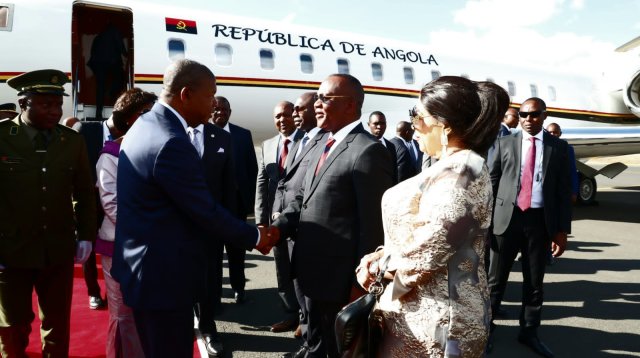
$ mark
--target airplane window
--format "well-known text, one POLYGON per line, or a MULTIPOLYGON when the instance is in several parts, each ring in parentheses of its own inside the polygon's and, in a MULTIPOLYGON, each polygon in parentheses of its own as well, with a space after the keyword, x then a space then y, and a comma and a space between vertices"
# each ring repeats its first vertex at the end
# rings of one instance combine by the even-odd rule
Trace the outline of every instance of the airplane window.
POLYGON ((185 58, 185 46, 183 40, 171 39, 168 42, 169 60, 174 61, 185 58))
POLYGON ((216 64, 222 66, 229 66, 232 64, 232 60, 233 52, 231 46, 224 44, 216 44, 214 49, 215 57, 216 64))
POLYGON ((273 70, 275 66, 274 59, 274 54, 272 50, 265 49, 261 49, 260 52, 260 60, 261 68, 265 70, 273 70))
POLYGON ((432 80, 434 80, 438 79, 441 75, 441 73, 440 72, 436 70, 432 70, 431 72, 432 80))
POLYGON ((538 92, 537 85, 533 84, 530 84, 531 96, 534 97, 538 97, 538 92))
POLYGON ((349 74, 349 64, 348 60, 344 59, 338 59, 337 61, 338 69, 338 73, 343 74, 349 74))
POLYGON ((377 81, 381 81, 383 78, 383 74, 382 65, 379 63, 372 63, 371 65, 372 71, 372 75, 374 80, 377 81))
POLYGON ((0 4, 0 31, 11 31, 12 29, 13 8, 13 4, 0 4))
POLYGON ((469 79, 469 75, 464 73, 459 76, 466 79, 469 79))
POLYGON ((548 88, 549 94, 549 100, 552 101, 556 101, 556 91, 554 87, 553 86, 549 86, 548 88))
POLYGON ((510 96, 515 96, 516 94, 516 86, 514 82, 513 81, 509 81, 507 82, 508 86, 508 92, 510 96))
POLYGON ((313 73, 314 69, 313 64, 313 59, 311 55, 309 54, 301 54, 300 56, 301 70, 304 73, 309 73, 307 74, 313 73))
POLYGON ((404 67, 403 69, 404 75, 404 79, 406 84, 412 84, 415 82, 414 77, 414 71, 412 67, 404 67))

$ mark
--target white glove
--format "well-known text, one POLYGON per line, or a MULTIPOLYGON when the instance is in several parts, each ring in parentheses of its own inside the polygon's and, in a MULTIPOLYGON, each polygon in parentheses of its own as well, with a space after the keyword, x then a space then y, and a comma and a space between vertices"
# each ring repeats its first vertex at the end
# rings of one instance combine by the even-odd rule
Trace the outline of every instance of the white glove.
POLYGON ((87 260, 92 250, 92 243, 89 241, 78 241, 77 244, 76 248, 75 263, 84 264, 87 260))

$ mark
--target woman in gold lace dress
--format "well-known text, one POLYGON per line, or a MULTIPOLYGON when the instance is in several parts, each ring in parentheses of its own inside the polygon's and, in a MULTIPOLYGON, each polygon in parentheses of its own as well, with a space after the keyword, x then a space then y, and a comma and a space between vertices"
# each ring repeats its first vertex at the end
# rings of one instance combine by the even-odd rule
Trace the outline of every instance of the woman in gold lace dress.
POLYGON ((376 252, 365 256, 356 271, 360 284, 366 289, 371 284, 380 258, 390 256, 386 277, 391 279, 376 308, 384 318, 384 337, 378 349, 378 357, 480 357, 484 355, 490 321, 489 300, 484 263, 485 237, 491 218, 493 198, 491 184, 485 160, 479 153, 485 153, 495 139, 501 118, 508 106, 509 98, 499 86, 493 85, 497 96, 487 101, 476 83, 460 77, 445 76, 429 83, 422 88, 419 105, 412 121, 418 136, 421 151, 440 160, 416 176, 400 183, 386 192, 381 201, 385 232, 385 246, 376 252))

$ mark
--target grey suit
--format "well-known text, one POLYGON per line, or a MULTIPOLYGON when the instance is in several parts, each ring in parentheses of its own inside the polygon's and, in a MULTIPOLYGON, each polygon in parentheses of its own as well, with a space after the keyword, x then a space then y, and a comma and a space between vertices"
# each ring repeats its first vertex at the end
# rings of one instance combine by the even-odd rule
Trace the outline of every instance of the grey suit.
POLYGON ((360 259, 383 243, 383 233, 380 204, 382 195, 393 183, 394 164, 384 146, 359 124, 333 149, 316 176, 314 172, 325 146, 320 143, 313 152, 302 160, 301 164, 308 167, 303 184, 296 197, 273 224, 280 228, 284 237, 291 237, 297 228, 297 236, 292 259, 293 273, 304 295, 306 307, 309 314, 309 333, 306 342, 310 348, 308 356, 337 355, 333 324, 337 311, 348 302, 351 290, 356 284, 354 271, 360 259))
MULTIPOLYGON (((261 151, 259 156, 258 173, 256 188, 255 207, 255 216, 256 224, 270 224, 271 215, 277 184, 280 178, 280 174, 277 161, 278 159, 278 148, 282 136, 279 134, 262 142, 261 151)), ((295 147, 295 145, 304 135, 304 131, 298 130, 295 134, 291 148, 295 147)), ((292 149, 291 154, 295 153, 292 149)))
POLYGON ((542 173, 542 192, 544 208, 532 208, 522 212, 517 206, 517 196, 521 186, 520 181, 523 136, 521 132, 498 139, 490 167, 490 171, 495 201, 494 207, 493 228, 494 237, 491 243, 491 260, 489 274, 492 307, 494 311, 498 309, 502 300, 511 268, 518 251, 522 251, 523 259, 522 267, 524 278, 522 304, 520 319, 520 327, 534 329, 540 325, 540 318, 543 299, 543 279, 551 240, 559 232, 571 233, 571 216, 568 148, 567 143, 546 133, 543 134, 542 173))

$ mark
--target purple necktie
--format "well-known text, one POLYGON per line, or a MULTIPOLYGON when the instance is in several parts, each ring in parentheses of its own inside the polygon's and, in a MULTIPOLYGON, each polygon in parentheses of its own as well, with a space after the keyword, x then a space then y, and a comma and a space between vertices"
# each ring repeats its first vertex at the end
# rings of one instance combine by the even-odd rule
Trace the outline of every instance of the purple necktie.
POLYGON ((531 207, 532 188, 535 165, 536 153, 535 137, 530 137, 531 145, 527 153, 525 163, 521 180, 521 186, 519 194, 517 200, 517 205, 523 212, 531 207))
POLYGON ((316 168, 314 176, 318 174, 320 169, 324 163, 329 153, 330 149, 335 142, 335 139, 331 136, 326 143, 325 149, 324 150, 320 158, 316 168))

